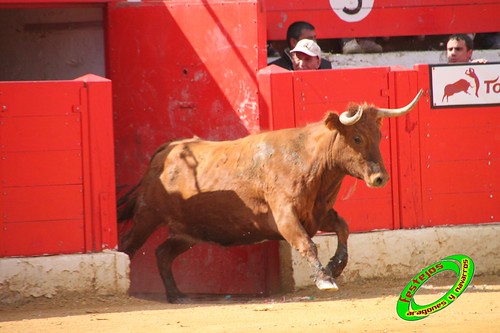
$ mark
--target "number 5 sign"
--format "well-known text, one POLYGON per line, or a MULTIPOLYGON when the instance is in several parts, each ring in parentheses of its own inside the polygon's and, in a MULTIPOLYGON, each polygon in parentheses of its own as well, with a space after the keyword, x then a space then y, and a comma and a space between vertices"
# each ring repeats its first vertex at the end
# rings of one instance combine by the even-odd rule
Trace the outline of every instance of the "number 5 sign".
POLYGON ((337 16, 344 21, 349 22, 358 22, 364 19, 371 11, 375 0, 330 0, 330 5, 337 16))

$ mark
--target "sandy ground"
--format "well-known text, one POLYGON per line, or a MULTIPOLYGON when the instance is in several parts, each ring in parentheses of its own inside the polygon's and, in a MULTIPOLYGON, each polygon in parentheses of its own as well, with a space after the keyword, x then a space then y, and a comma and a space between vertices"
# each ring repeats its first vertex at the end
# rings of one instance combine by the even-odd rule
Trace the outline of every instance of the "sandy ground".
MULTIPOLYGON (((190 304, 168 304, 157 296, 141 297, 70 297, 54 299, 35 299, 21 304, 0 307, 0 332, 199 332, 351 332, 500 332, 500 277, 494 276, 475 277, 468 289, 452 304, 443 310, 417 322, 406 322, 396 315, 396 303, 400 293, 408 281, 399 280, 389 281, 376 280, 359 283, 339 283, 341 290, 334 293, 326 293, 311 289, 299 290, 291 294, 273 295, 269 297, 246 297, 229 295, 207 296, 195 296, 190 304)), ((449 278, 440 278, 436 276, 425 284, 414 297, 418 304, 427 304, 436 300, 447 292, 454 281, 449 278)))

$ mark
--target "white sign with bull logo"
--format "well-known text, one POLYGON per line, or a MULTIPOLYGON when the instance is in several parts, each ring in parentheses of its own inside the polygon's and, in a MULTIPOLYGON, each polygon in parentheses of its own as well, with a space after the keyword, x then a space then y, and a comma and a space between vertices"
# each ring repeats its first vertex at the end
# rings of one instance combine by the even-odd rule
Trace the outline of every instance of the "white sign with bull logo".
POLYGON ((432 98, 432 108, 466 106, 495 105, 500 105, 500 63, 492 63, 480 64, 464 63, 466 64, 446 65, 430 65, 430 71, 432 98))

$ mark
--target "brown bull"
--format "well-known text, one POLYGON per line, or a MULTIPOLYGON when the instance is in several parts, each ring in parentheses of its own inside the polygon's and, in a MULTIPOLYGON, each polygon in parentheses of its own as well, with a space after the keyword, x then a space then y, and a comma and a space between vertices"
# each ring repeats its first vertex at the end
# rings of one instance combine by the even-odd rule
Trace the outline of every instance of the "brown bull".
POLYGON ((329 111, 323 121, 299 128, 281 130, 252 135, 235 141, 215 142, 205 141, 197 138, 166 143, 155 152, 145 175, 135 187, 119 200, 118 221, 133 219, 133 228, 120 239, 120 249, 132 256, 158 227, 165 225, 169 228, 168 239, 156 249, 157 264, 167 293, 167 299, 172 302, 184 297, 177 287, 172 274, 172 264, 175 258, 198 243, 207 242, 228 246, 251 244, 267 240, 285 240, 305 257, 312 266, 317 287, 323 290, 338 290, 333 278, 340 275, 347 263, 347 239, 350 232, 345 221, 332 208, 345 175, 349 175, 364 180, 369 187, 383 187, 389 179, 379 149, 382 118, 402 115, 414 107, 421 95, 422 91, 404 108, 394 110, 378 108, 372 105, 352 105, 339 116, 329 111), (335 254, 324 268, 318 259, 317 248, 311 239, 319 230, 338 233, 338 246, 335 254))

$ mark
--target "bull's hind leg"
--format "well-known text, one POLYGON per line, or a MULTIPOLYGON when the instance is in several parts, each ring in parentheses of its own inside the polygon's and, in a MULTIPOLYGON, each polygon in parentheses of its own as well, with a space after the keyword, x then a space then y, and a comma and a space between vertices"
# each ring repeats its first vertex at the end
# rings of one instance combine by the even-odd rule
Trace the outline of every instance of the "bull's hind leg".
POLYGON ((119 250, 125 252, 131 259, 137 250, 144 244, 149 237, 157 228, 158 224, 154 223, 153 224, 153 220, 140 216, 137 213, 134 217, 133 227, 126 233, 120 237, 119 244, 119 250))
POLYGON ((334 278, 338 277, 342 272, 346 266, 348 261, 348 255, 347 242, 349 234, 349 229, 347 224, 343 218, 339 216, 337 212, 331 209, 328 213, 324 221, 322 221, 321 228, 322 231, 330 232, 334 232, 337 234, 338 242, 336 251, 334 256, 332 257, 327 265, 327 271, 331 273, 334 278))
POLYGON ((188 241, 171 237, 159 246, 156 250, 156 255, 158 268, 166 291, 167 302, 175 303, 187 298, 182 292, 180 292, 176 285, 172 270, 172 264, 176 257, 190 249, 194 244, 188 241))

